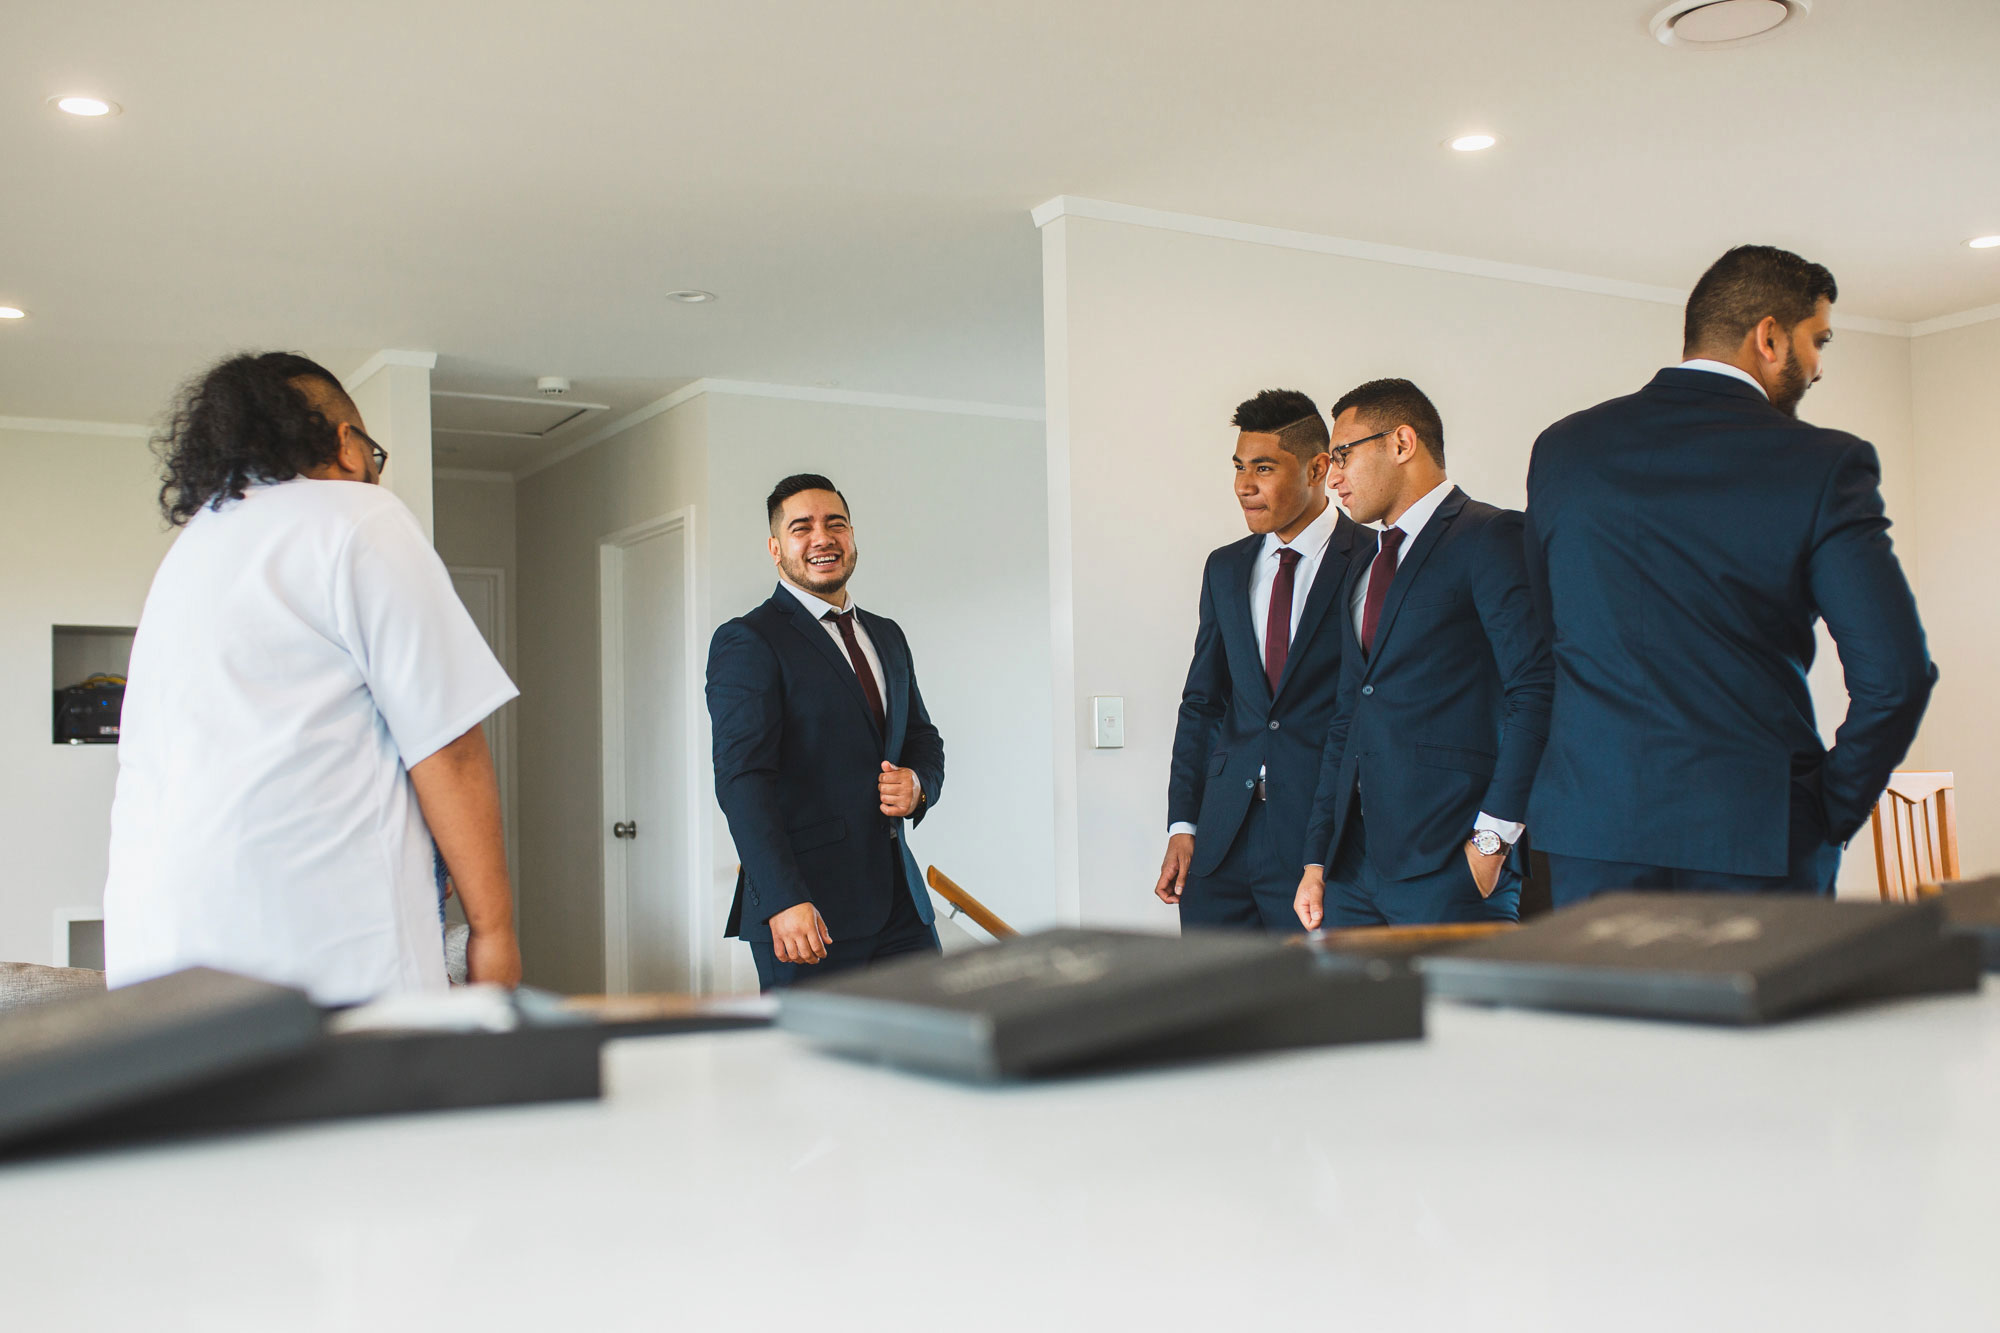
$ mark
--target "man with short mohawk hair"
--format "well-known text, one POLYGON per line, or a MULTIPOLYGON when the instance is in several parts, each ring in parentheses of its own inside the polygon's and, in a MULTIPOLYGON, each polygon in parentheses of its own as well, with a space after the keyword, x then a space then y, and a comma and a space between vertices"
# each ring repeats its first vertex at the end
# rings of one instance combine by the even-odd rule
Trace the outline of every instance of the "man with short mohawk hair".
POLYGON ((1234 493, 1251 535, 1210 553, 1204 571, 1197 633, 1174 742, 1168 794, 1169 843, 1155 890, 1161 901, 1179 906, 1181 926, 1298 931, 1292 907, 1324 734, 1332 715, 1340 672, 1341 634, 1335 601, 1360 529, 1327 498, 1328 429, 1311 397, 1294 390, 1265 390, 1235 409, 1234 493))

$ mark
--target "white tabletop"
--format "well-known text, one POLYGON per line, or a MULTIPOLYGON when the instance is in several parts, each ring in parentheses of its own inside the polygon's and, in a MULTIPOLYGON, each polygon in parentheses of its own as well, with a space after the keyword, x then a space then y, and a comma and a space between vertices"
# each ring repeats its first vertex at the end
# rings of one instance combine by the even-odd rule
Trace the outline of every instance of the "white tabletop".
POLYGON ((0 1166, 0 1317, 9 1329, 394 1330, 1269 1328, 1546 1330, 1944 1330, 2000 1328, 2000 987, 1978 997, 1916 1001, 1745 1031, 1432 1005, 1429 1039, 996 1090, 963 1086, 822 1057, 778 1032, 645 1039, 607 1049, 607 1101, 340 1124, 0 1166))

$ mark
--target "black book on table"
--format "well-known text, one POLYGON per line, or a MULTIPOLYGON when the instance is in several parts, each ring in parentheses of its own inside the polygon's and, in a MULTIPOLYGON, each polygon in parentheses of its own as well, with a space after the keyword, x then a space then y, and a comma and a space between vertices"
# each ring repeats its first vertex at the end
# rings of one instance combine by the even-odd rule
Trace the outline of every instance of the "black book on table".
MULTIPOLYGON (((1909 904, 1840 902, 1797 894, 1673 893, 1610 893, 1497 936, 1426 958, 1420 964, 1435 995, 1516 1006, 1744 1024, 1767 1022, 1840 998, 1937 958, 1945 914, 1935 900, 1909 904)), ((1896 993, 1916 991, 1906 978, 1896 993)))
POLYGON ((279 1061, 322 1040, 323 1017, 304 992, 209 969, 191 969, 127 987, 10 1011, 0 1017, 0 1143, 18 1141, 48 1129, 279 1061))
POLYGON ((1251 933, 1195 932, 1182 937, 1060 928, 948 955, 931 955, 799 985, 781 994, 778 1026, 841 1053, 970 1080, 988 1081, 1300 1046, 1422 1037, 1422 979, 1401 961, 1328 956, 1251 933))
POLYGON ((1949 883, 1943 886, 1940 900, 1944 909, 1948 931, 1976 939, 1981 949, 1985 971, 2000 971, 2000 876, 1980 880, 1949 883))

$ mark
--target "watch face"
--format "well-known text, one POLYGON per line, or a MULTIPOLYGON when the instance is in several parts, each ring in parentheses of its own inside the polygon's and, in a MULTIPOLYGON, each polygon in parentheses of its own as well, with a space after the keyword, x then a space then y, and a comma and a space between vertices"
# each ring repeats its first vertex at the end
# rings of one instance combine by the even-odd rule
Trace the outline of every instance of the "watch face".
POLYGON ((1502 844, 1498 834, 1491 830, 1482 830, 1475 834, 1474 842, 1476 849, 1483 855, 1494 855, 1500 851, 1502 844))

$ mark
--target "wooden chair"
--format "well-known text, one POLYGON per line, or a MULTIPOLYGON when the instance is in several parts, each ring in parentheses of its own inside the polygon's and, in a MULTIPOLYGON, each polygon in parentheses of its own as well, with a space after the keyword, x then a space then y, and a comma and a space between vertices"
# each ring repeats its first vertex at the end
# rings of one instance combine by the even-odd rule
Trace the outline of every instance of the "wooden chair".
POLYGON ((1017 931, 1006 923, 972 895, 952 881, 935 867, 930 866, 927 877, 930 887, 951 904, 953 917, 964 914, 996 941, 1018 935, 1017 931))
POLYGON ((1937 892, 1937 885, 1960 876, 1954 796, 1954 775, 1950 772, 1894 772, 1871 817, 1881 896, 1886 901, 1908 901, 1937 892))

